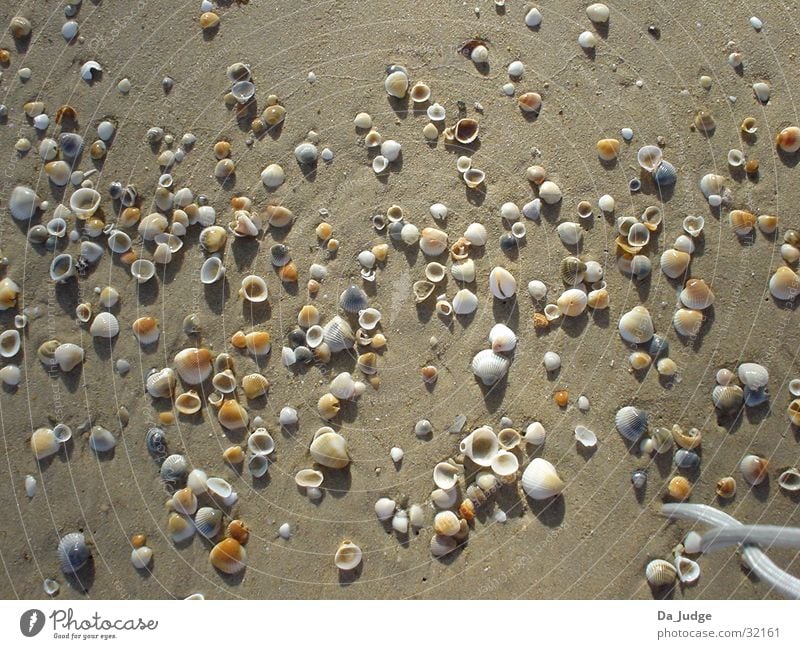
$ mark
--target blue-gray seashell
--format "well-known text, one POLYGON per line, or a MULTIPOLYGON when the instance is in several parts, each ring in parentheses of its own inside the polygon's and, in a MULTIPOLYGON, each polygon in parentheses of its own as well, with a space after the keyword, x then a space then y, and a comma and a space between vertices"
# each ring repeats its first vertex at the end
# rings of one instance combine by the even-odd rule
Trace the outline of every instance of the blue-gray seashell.
POLYGON ((73 532, 64 536, 59 542, 57 549, 57 555, 60 568, 64 574, 70 574, 78 571, 85 565, 91 556, 91 552, 86 544, 84 535, 79 532, 73 532))

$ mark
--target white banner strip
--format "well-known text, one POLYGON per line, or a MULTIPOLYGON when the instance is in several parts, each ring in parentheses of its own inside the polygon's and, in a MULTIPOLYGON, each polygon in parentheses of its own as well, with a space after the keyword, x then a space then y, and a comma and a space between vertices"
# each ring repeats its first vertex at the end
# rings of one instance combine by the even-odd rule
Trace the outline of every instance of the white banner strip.
POLYGON ((542 647, 545 641, 560 647, 632 643, 636 647, 675 646, 696 639, 705 647, 794 647, 800 638, 800 610, 795 602, 735 601, 709 602, 677 601, 580 601, 564 602, 542 601, 67 601, 8 601, 0 609, 0 631, 7 647, 71 646, 145 647, 218 646, 292 647, 315 641, 327 647, 368 645, 377 649, 396 646, 449 646, 445 639, 451 635, 454 646, 497 646, 542 647))

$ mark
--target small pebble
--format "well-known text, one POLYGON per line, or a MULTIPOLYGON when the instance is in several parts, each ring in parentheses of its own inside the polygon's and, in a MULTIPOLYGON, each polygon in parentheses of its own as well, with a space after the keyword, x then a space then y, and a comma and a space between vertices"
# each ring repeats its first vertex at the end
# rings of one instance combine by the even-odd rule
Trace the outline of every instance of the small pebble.
POLYGON ((130 363, 125 359, 121 358, 116 361, 116 369, 119 374, 123 376, 129 372, 130 368, 130 363))
POLYGON ((291 534, 291 529, 289 523, 285 523, 280 526, 278 532, 279 536, 284 539, 289 539, 291 534))
POLYGON ((174 85, 174 81, 171 77, 167 76, 162 79, 162 88, 165 93, 169 93, 172 89, 174 85))
POLYGON ((636 81, 635 84, 638 88, 642 88, 644 84, 643 80, 640 79, 636 81))
POLYGON ((508 96, 513 96, 515 91, 515 88, 513 84, 509 82, 503 85, 502 88, 503 93, 508 96))
POLYGON ((129 94, 131 87, 131 83, 129 79, 123 78, 117 85, 118 91, 123 94, 129 94))
POLYGON ((633 139, 634 134, 632 129, 627 127, 621 129, 621 134, 624 140, 629 141, 633 139))
POLYGON ((760 31, 763 27, 763 23, 758 17, 754 16, 749 19, 750 24, 756 31, 760 31))
POLYGON ((328 148, 324 148, 321 153, 321 157, 325 162, 329 162, 333 160, 334 156, 334 154, 332 150, 328 148))
POLYGON ((500 420, 500 427, 501 429, 506 428, 510 428, 513 424, 513 422, 511 418, 506 416, 503 416, 500 420))
POLYGON ((312 71, 310 71, 307 76, 307 78, 308 82, 312 84, 316 82, 317 78, 316 74, 312 71))
POLYGON ((22 67, 24 68, 19 69, 18 74, 19 79, 24 82, 30 80, 32 76, 32 72, 30 68, 26 67, 22 67))
POLYGON ((700 84, 703 89, 708 90, 711 88, 712 84, 712 79, 710 76, 706 75, 702 75, 700 78, 700 84))
POLYGON ((390 451, 390 456, 393 462, 397 463, 401 462, 404 456, 404 452, 401 448, 397 447, 393 447, 390 451))

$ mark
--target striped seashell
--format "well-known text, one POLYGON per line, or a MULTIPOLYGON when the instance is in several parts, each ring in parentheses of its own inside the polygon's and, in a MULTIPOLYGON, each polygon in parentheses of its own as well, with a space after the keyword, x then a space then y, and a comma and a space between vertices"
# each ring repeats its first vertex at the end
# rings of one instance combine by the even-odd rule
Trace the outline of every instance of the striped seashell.
POLYGON ((700 311, 684 308, 679 308, 673 316, 673 326, 678 334, 685 336, 693 336, 698 334, 701 328, 703 320, 703 316, 700 311))
POLYGON ((353 348, 355 342, 355 338, 351 327, 344 319, 339 316, 334 316, 324 327, 324 341, 329 347, 331 352, 337 352, 353 348))
POLYGON ((672 586, 675 582, 677 577, 677 571, 674 565, 665 560, 659 559, 655 559, 648 563, 645 570, 645 575, 648 583, 655 588, 663 588, 672 586))
POLYGON ((618 431, 623 437, 632 442, 636 442, 646 432, 648 425, 646 412, 638 408, 631 406, 626 406, 617 411, 615 418, 615 425, 618 431))
POLYGON ((504 377, 510 364, 510 360, 496 353, 490 349, 479 351, 472 360, 471 366, 473 373, 481 380, 483 384, 488 386, 496 383, 504 377))

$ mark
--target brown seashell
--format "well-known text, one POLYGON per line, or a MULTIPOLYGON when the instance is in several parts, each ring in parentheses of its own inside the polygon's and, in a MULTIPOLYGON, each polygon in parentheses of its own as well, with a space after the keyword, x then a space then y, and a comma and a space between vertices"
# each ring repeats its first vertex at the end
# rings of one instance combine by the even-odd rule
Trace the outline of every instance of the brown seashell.
POLYGON ((2 48, 0 51, 0 63, 3 67, 7 67, 9 64, 11 59, 9 50, 2 48))
POLYGON ((276 125, 284 121, 286 113, 285 107, 279 104, 275 104, 266 108, 262 114, 262 118, 267 125, 271 127, 276 125))
POLYGON ((228 463, 232 465, 236 465, 240 464, 244 461, 245 457, 245 453, 241 446, 231 446, 223 451, 223 460, 228 463))
POLYGON ((264 211, 269 224, 269 225, 280 228, 290 225, 294 218, 293 213, 288 208, 278 205, 268 205, 264 211))
POLYGON ((219 160, 230 157, 231 153, 231 146, 229 142, 223 140, 215 143, 214 148, 213 148, 215 157, 219 160))
POLYGON ((210 30, 215 28, 219 25, 220 19, 219 15, 213 12, 205 12, 200 15, 199 21, 201 28, 205 30, 210 30))
POLYGON ((189 415, 197 413, 202 408, 202 400, 196 391, 191 390, 177 396, 175 400, 175 407, 179 413, 189 415))
POLYGON ((668 494, 672 499, 681 501, 687 499, 691 492, 691 484, 684 476, 674 476, 668 484, 668 494))
POLYGON ((749 175, 754 176, 758 174, 759 170, 759 161, 756 159, 748 159, 744 166, 745 172, 749 175))
POLYGON ((210 351, 205 348, 197 348, 191 347, 183 350, 176 354, 174 358, 175 368, 182 380, 189 384, 195 385, 203 382, 209 377, 213 369, 212 356, 210 351))
POLYGON ((77 112, 72 106, 68 105, 62 105, 56 111, 54 119, 57 125, 63 122, 77 122, 77 112))
POLYGON ((562 408, 566 406, 568 402, 569 394, 567 390, 559 390, 554 393, 554 400, 557 405, 562 408))
POLYGON ((472 501, 468 498, 463 500, 459 508, 459 513, 465 521, 470 521, 474 519, 475 515, 475 507, 472 501))
POLYGON ((687 431, 685 431, 676 423, 672 428, 672 436, 679 447, 686 449, 694 449, 700 446, 702 437, 701 432, 696 428, 691 428, 687 431))
POLYGON ((228 537, 233 538, 242 545, 246 544, 249 538, 249 527, 242 521, 238 519, 234 519, 227 525, 227 533, 228 537))
POLYGON ((757 220, 754 214, 743 210, 732 210, 729 214, 729 221, 732 228, 738 236, 744 236, 750 233, 753 229, 757 220))
POLYGON ((728 476, 719 480, 716 484, 716 493, 718 497, 726 499, 731 498, 736 494, 736 482, 734 478, 730 476, 728 476))
POLYGON ((122 212, 117 222, 118 227, 129 228, 136 226, 138 224, 141 214, 140 209, 136 207, 127 207, 122 212))
POLYGON ((438 370, 435 366, 429 365, 422 368, 421 372, 423 380, 426 384, 431 384, 435 383, 438 377, 438 370))
POLYGON ((282 282, 289 283, 296 283, 298 278, 298 270, 296 264, 291 261, 283 266, 278 270, 278 275, 282 282))
POLYGON ((131 545, 134 549, 143 547, 146 543, 146 536, 143 534, 136 534, 131 537, 131 545))
POLYGON ((461 237, 450 248, 451 258, 457 261, 466 259, 469 255, 471 244, 466 238, 461 237))
POLYGON ((229 430, 238 430, 246 427, 249 422, 249 416, 246 410, 236 401, 232 399, 225 399, 222 403, 217 413, 218 420, 223 427, 229 430))
POLYGON ((620 148, 620 143, 617 139, 611 138, 606 138, 598 141, 596 145, 597 153, 599 158, 604 161, 611 161, 616 159, 619 154, 620 148))
POLYGON ((479 123, 477 120, 469 118, 462 118, 456 124, 453 133, 455 140, 462 144, 468 144, 474 141, 478 137, 479 131, 479 123))
POLYGON ((221 541, 214 546, 211 551, 209 557, 211 564, 218 570, 227 574, 234 574, 239 572, 244 569, 246 562, 246 551, 236 539, 229 537, 221 541))
POLYGON ((316 227, 315 231, 318 238, 323 241, 327 241, 331 237, 333 232, 333 228, 331 224, 323 221, 316 227))
POLYGON ((538 93, 532 92, 526 92, 518 97, 518 105, 521 110, 526 113, 537 113, 540 111, 542 104, 542 98, 538 93))
POLYGON ((318 412, 323 419, 329 420, 336 417, 340 409, 339 399, 332 394, 326 392, 319 400, 317 406, 318 412))
POLYGON ((533 322, 535 329, 540 330, 548 329, 550 324, 549 320, 547 318, 544 314, 545 313, 535 312, 533 316, 533 322))
POLYGON ((269 388, 269 382, 266 377, 258 373, 254 373, 246 375, 242 379, 242 389, 247 399, 255 399, 265 394, 269 388))
POLYGON ((789 153, 797 152, 800 148, 800 127, 794 126, 789 126, 780 131, 776 138, 776 146, 783 151, 789 153))
POLYGON ((787 414, 792 424, 800 427, 800 399, 794 399, 789 405, 787 409, 787 414))

